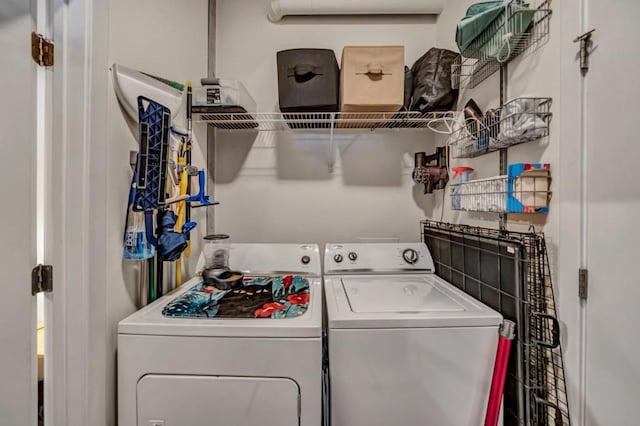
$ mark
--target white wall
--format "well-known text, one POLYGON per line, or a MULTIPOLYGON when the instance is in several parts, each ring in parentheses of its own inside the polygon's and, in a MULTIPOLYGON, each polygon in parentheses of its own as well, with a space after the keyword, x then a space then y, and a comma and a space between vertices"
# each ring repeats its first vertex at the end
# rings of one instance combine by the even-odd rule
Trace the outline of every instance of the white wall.
MULTIPOLYGON (((110 0, 109 64, 117 63, 177 81, 198 80, 207 73, 208 0, 190 0, 186 2, 177 2, 173 0, 110 0)), ((107 294, 108 323, 110 339, 108 347, 108 396, 112 397, 110 404, 115 404, 115 372, 117 323, 135 310, 138 291, 136 262, 130 263, 122 261, 122 239, 131 173, 129 162, 129 150, 137 150, 137 142, 121 111, 110 83, 108 97, 108 150, 106 159, 108 166, 107 205, 108 265, 107 270, 109 287, 107 294)), ((203 129, 198 129, 193 157, 197 165, 204 166, 206 144, 203 129)), ((201 234, 206 231, 204 209, 194 212, 194 218, 200 225, 194 236, 194 241, 199 243, 201 234)), ((115 424, 115 417, 108 420, 107 424, 115 424)), ((199 249, 196 243, 193 252, 198 253, 199 249)), ((110 411, 115 414, 115 405, 110 411)))
MULTIPOLYGON (((414 152, 435 150, 431 132, 365 132, 358 134, 341 134, 338 139, 337 165, 334 173, 328 173, 329 138, 326 133, 314 133, 301 136, 284 133, 262 133, 255 140, 252 134, 218 132, 216 139, 216 197, 222 204, 216 208, 216 231, 230 234, 235 242, 299 242, 356 241, 362 238, 390 238, 407 241, 420 240, 418 221, 432 212, 433 200, 443 194, 423 196, 419 187, 414 185, 410 177, 414 152)), ((338 18, 334 17, 289 17, 276 24, 269 22, 266 16, 268 0, 236 0, 217 2, 216 73, 218 77, 242 80, 257 103, 259 111, 278 111, 276 52, 287 48, 306 47, 332 48, 339 61, 343 45, 374 44, 400 44, 406 47, 406 62, 409 66, 434 44, 436 35, 435 17, 338 18)))
MULTIPOLYGON (((390 238, 408 241, 419 240, 419 220, 426 218, 439 219, 442 212, 445 221, 496 226, 498 216, 450 212, 448 194, 441 212, 443 191, 424 196, 420 187, 411 182, 412 155, 416 151, 432 151, 443 139, 424 132, 383 132, 341 135, 338 139, 337 165, 334 174, 327 171, 328 138, 321 133, 301 136, 270 133, 260 134, 254 142, 254 135, 218 132, 216 146, 216 177, 215 196, 222 204, 216 208, 216 231, 229 233, 236 242, 354 241, 364 238, 390 238)), ((263 112, 277 110, 276 51, 296 47, 324 47, 334 49, 339 59, 342 46, 350 44, 402 44, 406 46, 406 62, 409 66, 431 46, 454 48, 455 24, 474 0, 449 0, 439 19, 424 17, 363 18, 287 18, 276 25, 266 19, 267 0, 218 1, 217 20, 216 75, 243 81, 263 112)), ((110 63, 119 63, 179 81, 196 80, 207 72, 207 0, 177 2, 170 0, 110 1, 110 63)), ((116 323, 134 310, 137 292, 135 270, 121 261, 121 241, 130 175, 127 153, 137 145, 110 90, 108 128, 108 242, 108 310, 111 339, 109 347, 110 375, 114 378, 116 323)), ((561 8, 557 7, 552 18, 550 39, 540 50, 510 64, 509 97, 528 94, 554 97, 551 135, 548 140, 515 147, 509 151, 509 161, 549 161, 558 177, 561 117, 560 111, 561 8)), ((574 273, 553 267, 561 318, 566 330, 564 344, 571 393, 577 378, 575 299, 573 283, 567 282, 574 273)), ((559 242, 560 200, 554 196, 549 214, 541 223, 548 237, 554 267, 563 263, 556 257, 559 242)), ((495 75, 472 92, 463 94, 463 103, 471 95, 483 109, 498 106, 498 79, 495 75)), ((498 173, 498 157, 498 153, 453 164, 470 164, 477 170, 476 177, 487 177, 498 173)), ((196 126, 199 142, 195 158, 204 161, 204 125, 196 126)), ((523 228, 526 224, 510 223, 510 228, 523 228)), ((551 190, 560 192, 557 177, 551 190)))
MULTIPOLYGON (((387 237, 410 241, 419 239, 419 220, 428 218, 491 227, 497 227, 497 214, 451 212, 448 191, 425 196, 410 180, 411 156, 417 150, 432 151, 436 143, 443 144, 446 139, 440 136, 366 133, 355 139, 345 135, 339 142, 338 166, 332 175, 326 169, 327 144, 325 136, 297 137, 285 134, 268 134, 241 136, 218 132, 216 147, 216 197, 222 204, 216 208, 216 231, 227 232, 237 241, 352 241, 368 237, 387 237)), ((431 46, 455 49, 455 26, 473 0, 449 0, 437 22, 430 18, 287 18, 280 24, 270 23, 265 16, 266 0, 218 1, 217 22, 216 72, 219 77, 242 80, 263 111, 277 110, 276 51, 296 47, 322 47, 334 49, 339 59, 342 46, 350 44, 401 44, 406 45, 408 66, 431 46)), ((566 38, 561 31, 561 8, 556 6, 552 15, 550 37, 534 51, 526 53, 509 64, 509 82, 506 98, 527 95, 553 97, 551 135, 544 140, 514 147, 509 150, 509 162, 551 162, 553 196, 549 215, 532 217, 509 216, 509 229, 526 230, 531 222, 546 233, 563 333, 570 397, 576 396, 578 373, 576 298, 572 269, 560 272, 558 255, 560 212, 560 139, 561 48, 566 38)), ((497 73, 477 87, 461 94, 461 106, 471 97, 485 110, 499 105, 499 78, 497 73)), ((468 165, 476 169, 475 178, 499 175, 499 153, 493 153, 476 159, 454 160, 452 165, 468 165)))

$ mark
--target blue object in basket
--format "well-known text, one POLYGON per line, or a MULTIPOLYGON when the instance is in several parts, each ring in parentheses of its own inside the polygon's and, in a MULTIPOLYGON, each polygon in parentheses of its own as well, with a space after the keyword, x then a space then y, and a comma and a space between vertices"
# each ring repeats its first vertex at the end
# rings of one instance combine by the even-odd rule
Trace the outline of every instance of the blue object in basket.
POLYGON ((479 152, 487 149, 489 145, 490 138, 487 136, 481 136, 477 138, 476 143, 476 150, 479 152))

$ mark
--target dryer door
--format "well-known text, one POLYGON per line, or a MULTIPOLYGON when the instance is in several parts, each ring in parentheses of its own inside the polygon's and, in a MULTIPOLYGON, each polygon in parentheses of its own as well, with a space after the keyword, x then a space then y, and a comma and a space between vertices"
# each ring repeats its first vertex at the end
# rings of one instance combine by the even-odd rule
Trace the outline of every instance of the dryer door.
POLYGON ((137 384, 137 400, 138 426, 192 426, 215 425, 252 426, 264 424, 299 425, 299 387, 295 381, 281 378, 237 377, 210 376, 161 375, 146 375, 137 384))

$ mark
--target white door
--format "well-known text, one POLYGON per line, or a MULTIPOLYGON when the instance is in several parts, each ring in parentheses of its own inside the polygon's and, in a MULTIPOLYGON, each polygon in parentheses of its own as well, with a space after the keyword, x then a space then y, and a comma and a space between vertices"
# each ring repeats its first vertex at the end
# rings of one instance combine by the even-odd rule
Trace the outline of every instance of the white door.
POLYGON ((31 270, 35 264, 36 254, 36 65, 31 58, 31 33, 35 26, 30 0, 1 0, 0 9, 0 81, 2 85, 0 99, 0 198, 2 202, 0 210, 0 284, 1 288, 0 307, 0 423, 4 426, 27 426, 36 424, 36 406, 37 402, 35 334, 36 326, 36 298, 31 295, 31 270))
POLYGON ((640 271, 637 267, 640 260, 640 85, 638 81, 638 68, 640 64, 640 2, 636 0, 619 0, 615 1, 587 0, 587 28, 595 28, 591 66, 585 80, 587 157, 586 182, 586 253, 589 276, 589 293, 586 305, 586 402, 584 416, 586 425, 640 425, 638 406, 640 399, 640 333, 639 329, 640 271))

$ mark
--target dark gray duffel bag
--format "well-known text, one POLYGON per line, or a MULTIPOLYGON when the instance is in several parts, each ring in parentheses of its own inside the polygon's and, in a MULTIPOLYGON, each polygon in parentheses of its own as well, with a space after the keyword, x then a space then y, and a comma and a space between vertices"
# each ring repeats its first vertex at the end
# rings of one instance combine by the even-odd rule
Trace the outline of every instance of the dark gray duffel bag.
POLYGON ((460 54, 449 50, 436 48, 432 48, 417 60, 411 69, 413 76, 413 97, 410 109, 423 112, 453 110, 457 101, 458 93, 458 89, 453 87, 452 82, 452 69, 460 60, 460 54))

